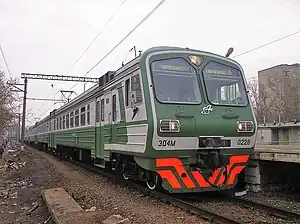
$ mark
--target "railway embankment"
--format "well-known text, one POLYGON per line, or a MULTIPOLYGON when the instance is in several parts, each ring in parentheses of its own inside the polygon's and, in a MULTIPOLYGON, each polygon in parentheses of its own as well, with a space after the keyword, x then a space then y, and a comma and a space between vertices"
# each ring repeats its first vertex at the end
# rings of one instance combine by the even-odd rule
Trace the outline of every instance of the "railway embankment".
MULTIPOLYGON (((54 224, 51 213, 49 212, 46 204, 41 196, 42 192, 48 189, 59 188, 63 189, 75 200, 85 213, 89 213, 89 221, 92 216, 98 220, 88 223, 101 223, 104 219, 108 219, 108 223, 113 223, 118 217, 127 220, 131 223, 154 223, 158 224, 171 223, 209 223, 193 215, 188 213, 179 208, 167 204, 132 189, 127 186, 120 186, 109 179, 93 173, 76 166, 71 166, 66 162, 46 153, 27 147, 22 152, 19 146, 15 145, 8 150, 5 150, 0 168, 0 219, 2 224, 15 223, 24 223, 22 224, 41 223, 54 224)), ((83 216, 73 213, 72 220, 79 221, 84 224, 84 220, 80 220, 83 216)))

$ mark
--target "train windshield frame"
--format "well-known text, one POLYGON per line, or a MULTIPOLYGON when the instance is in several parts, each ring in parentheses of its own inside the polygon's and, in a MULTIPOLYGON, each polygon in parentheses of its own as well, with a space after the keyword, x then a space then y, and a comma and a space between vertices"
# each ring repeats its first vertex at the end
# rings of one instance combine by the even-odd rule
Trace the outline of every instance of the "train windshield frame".
POLYGON ((197 73, 195 68, 190 65, 184 58, 169 58, 165 59, 159 60, 154 60, 151 64, 152 81, 153 83, 155 96, 158 101, 162 103, 171 104, 200 104, 202 101, 197 73))
POLYGON ((249 102, 248 100, 247 93, 242 74, 240 70, 236 68, 214 61, 210 61, 204 68, 202 72, 203 76, 203 79, 206 91, 206 94, 210 103, 214 105, 227 106, 239 106, 243 107, 247 106, 249 102))

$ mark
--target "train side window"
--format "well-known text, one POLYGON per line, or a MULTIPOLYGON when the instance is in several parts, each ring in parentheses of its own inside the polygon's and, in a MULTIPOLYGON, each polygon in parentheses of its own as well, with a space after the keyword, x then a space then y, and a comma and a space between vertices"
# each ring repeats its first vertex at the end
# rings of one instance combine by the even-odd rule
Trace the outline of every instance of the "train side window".
POLYGON ((96 102, 96 122, 100 122, 100 102, 98 99, 96 102))
POLYGON ((78 127, 79 125, 79 109, 75 110, 75 127, 78 127))
POLYGON ((142 103, 142 94, 141 87, 140 76, 141 75, 137 74, 131 77, 131 96, 133 104, 138 104, 142 103))
POLYGON ((130 92, 130 79, 127 79, 125 82, 125 97, 126 107, 130 106, 129 105, 129 101, 130 95, 129 96, 130 92))
POLYGON ((54 132, 56 129, 56 119, 54 119, 54 132))
POLYGON ((66 114, 66 129, 70 128, 69 127, 69 114, 70 113, 66 114))
POLYGON ((57 116, 56 123, 56 129, 59 130, 59 118, 57 116))
POLYGON ((90 104, 88 104, 87 107, 87 125, 90 125, 90 104))
POLYGON ((116 96, 115 93, 112 97, 112 121, 116 121, 116 96))
POLYGON ((101 99, 101 114, 100 115, 101 121, 105 121, 104 114, 104 109, 105 111, 104 104, 104 99, 101 99))
POLYGON ((70 115, 70 128, 73 128, 74 126, 74 112, 71 112, 70 115))
POLYGON ((65 115, 63 115, 63 124, 62 128, 65 129, 66 128, 65 125, 65 115))
POLYGON ((62 117, 60 115, 59 120, 59 130, 63 129, 62 128, 62 117))
POLYGON ((80 121, 81 126, 84 126, 85 124, 85 106, 81 108, 81 112, 80 121))

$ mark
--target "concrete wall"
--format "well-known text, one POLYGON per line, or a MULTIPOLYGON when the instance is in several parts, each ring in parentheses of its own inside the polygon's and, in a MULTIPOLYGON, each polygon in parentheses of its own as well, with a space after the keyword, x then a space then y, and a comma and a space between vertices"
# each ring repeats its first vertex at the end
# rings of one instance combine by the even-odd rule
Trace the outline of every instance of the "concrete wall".
POLYGON ((275 125, 271 127, 258 127, 257 140, 257 144, 300 144, 300 126, 277 126, 275 125))
POLYGON ((257 138, 257 144, 271 144, 272 140, 272 132, 271 128, 260 128, 258 129, 257 138))

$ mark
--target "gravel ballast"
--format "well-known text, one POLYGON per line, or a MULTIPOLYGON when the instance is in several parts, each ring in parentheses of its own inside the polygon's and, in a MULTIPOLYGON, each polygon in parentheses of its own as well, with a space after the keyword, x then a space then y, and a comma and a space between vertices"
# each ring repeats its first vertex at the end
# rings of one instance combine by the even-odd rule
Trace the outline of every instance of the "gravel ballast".
POLYGON ((80 205, 84 210, 97 211, 101 211, 102 214, 107 217, 118 214, 129 219, 131 223, 168 224, 180 224, 184 223, 195 224, 206 224, 207 222, 176 207, 163 203, 158 200, 140 193, 133 189, 115 184, 107 178, 87 171, 80 167, 72 166, 65 162, 59 161, 51 155, 29 148, 38 156, 43 157, 55 168, 55 172, 63 175, 63 179, 58 187, 63 187, 80 205))
POLYGON ((287 196, 280 192, 262 192, 256 193, 252 192, 248 192, 248 194, 242 197, 244 198, 252 200, 263 203, 268 205, 275 206, 280 208, 287 209, 287 210, 299 213, 300 211, 300 202, 296 200, 293 200, 291 195, 287 196))

